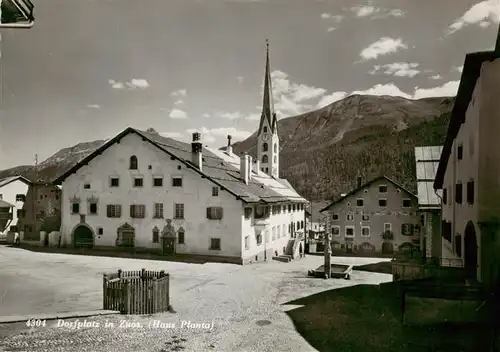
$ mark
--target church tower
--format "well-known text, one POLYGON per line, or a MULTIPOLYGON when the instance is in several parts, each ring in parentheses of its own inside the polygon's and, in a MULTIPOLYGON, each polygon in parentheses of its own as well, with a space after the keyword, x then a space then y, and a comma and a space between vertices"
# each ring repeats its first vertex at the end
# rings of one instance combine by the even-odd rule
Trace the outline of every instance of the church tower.
POLYGON ((274 108, 272 90, 270 65, 269 54, 269 44, 267 39, 266 41, 266 61, 264 83, 263 103, 261 117, 257 137, 257 156, 260 163, 261 170, 271 176, 279 179, 279 142, 277 117, 274 108))

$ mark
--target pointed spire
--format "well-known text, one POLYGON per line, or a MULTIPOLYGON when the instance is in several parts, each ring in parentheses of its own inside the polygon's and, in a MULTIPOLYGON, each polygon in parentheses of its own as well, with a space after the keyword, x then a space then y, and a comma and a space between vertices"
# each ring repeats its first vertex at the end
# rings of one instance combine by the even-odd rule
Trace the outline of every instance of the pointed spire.
POLYGON ((274 127, 274 121, 275 117, 273 100, 272 91, 271 74, 269 54, 269 42, 266 38, 266 61, 265 72, 264 85, 263 104, 262 109, 261 120, 259 129, 259 133, 262 128, 264 121, 267 121, 269 126, 273 131, 274 127))
POLYGON ((500 55, 500 25, 499 23, 499 28, 498 28, 496 41, 495 48, 494 50, 497 55, 500 55))

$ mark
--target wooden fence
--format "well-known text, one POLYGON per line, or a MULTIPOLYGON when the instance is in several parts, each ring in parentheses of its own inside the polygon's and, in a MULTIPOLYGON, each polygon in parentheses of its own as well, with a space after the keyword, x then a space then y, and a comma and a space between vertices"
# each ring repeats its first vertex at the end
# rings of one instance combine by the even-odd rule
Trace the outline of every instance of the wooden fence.
POLYGON ((163 271, 157 272, 143 269, 140 271, 123 271, 119 269, 117 273, 103 274, 103 309, 119 311, 123 314, 152 314, 169 311, 169 274, 163 271))

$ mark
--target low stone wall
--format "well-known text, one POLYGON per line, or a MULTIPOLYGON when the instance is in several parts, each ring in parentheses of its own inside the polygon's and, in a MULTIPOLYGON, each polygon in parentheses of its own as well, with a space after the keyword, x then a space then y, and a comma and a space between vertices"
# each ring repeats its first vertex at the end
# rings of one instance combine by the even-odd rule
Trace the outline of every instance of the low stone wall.
POLYGON ((463 268, 451 267, 444 267, 431 264, 425 264, 414 262, 393 260, 392 265, 393 281, 421 279, 433 277, 440 278, 461 278, 465 276, 465 272, 463 268))

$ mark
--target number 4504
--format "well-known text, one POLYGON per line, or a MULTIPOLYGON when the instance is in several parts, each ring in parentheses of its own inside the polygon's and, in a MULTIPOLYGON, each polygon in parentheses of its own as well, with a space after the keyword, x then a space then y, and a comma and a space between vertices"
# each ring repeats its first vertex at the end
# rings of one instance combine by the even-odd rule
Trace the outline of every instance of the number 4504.
POLYGON ((46 326, 46 322, 45 320, 35 319, 29 319, 28 321, 27 319, 26 326, 29 327, 44 327, 46 326))

